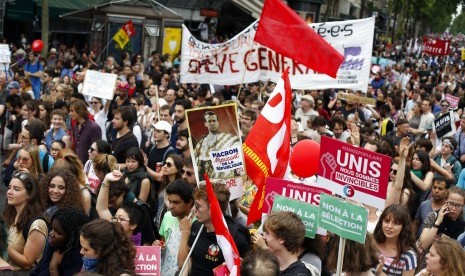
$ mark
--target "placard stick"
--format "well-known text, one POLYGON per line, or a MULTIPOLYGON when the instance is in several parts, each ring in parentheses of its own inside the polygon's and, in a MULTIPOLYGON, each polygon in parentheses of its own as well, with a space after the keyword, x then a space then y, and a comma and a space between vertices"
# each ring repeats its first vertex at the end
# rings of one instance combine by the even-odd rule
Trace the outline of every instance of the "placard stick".
POLYGON ((158 87, 157 85, 156 92, 156 99, 157 111, 156 109, 157 115, 157 122, 160 121, 160 115, 159 108, 160 110, 159 99, 158 87))
POLYGON ((183 273, 186 268, 189 261, 190 257, 192 254, 194 248, 197 242, 204 227, 204 224, 202 224, 194 241, 191 247, 187 256, 186 260, 185 260, 180 272, 179 275, 183 275, 183 273))
MULTIPOLYGON (((241 83, 239 87, 237 98, 238 100, 242 89, 242 86, 244 81, 245 75, 247 71, 247 67, 248 61, 251 55, 252 54, 248 54, 250 55, 247 55, 247 58, 245 62, 245 68, 242 78, 241 83)), ((249 52, 250 53, 252 49, 255 43, 254 39, 251 44, 251 46, 249 52)))
POLYGON ((338 257, 336 274, 337 276, 341 276, 343 263, 344 254, 345 246, 346 239, 341 237, 340 237, 338 253, 338 257))

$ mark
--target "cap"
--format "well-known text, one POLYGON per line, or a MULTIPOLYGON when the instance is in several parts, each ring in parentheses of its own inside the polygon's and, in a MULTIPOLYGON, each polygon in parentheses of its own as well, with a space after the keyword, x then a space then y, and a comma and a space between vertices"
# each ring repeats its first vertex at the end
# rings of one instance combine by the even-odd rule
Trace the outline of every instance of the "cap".
POLYGON ((396 126, 404 124, 409 124, 409 121, 405 118, 399 118, 396 123, 396 126))
POLYGON ((166 121, 161 120, 161 121, 158 122, 154 124, 152 124, 153 127, 158 130, 162 130, 166 132, 170 135, 171 135, 172 128, 170 124, 166 121))
POLYGON ((16 81, 12 81, 7 85, 7 89, 20 89, 20 86, 18 82, 16 81))
POLYGON ((124 81, 122 81, 117 85, 117 89, 123 90, 127 90, 129 89, 129 85, 128 82, 124 81))
POLYGON ((310 95, 304 95, 300 98, 303 100, 306 100, 312 103, 314 103, 314 100, 312 96, 310 95))
POLYGON ((52 53, 56 54, 57 52, 56 48, 51 48, 50 53, 52 53))

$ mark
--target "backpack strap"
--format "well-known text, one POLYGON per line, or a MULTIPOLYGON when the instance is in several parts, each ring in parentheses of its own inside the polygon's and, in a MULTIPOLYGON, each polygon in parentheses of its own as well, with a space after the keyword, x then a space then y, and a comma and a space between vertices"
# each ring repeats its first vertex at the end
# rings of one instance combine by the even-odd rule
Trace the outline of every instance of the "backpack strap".
POLYGON ((171 152, 174 151, 174 148, 170 145, 166 151, 165 152, 163 156, 163 161, 165 161, 166 157, 170 151, 171 152))
POLYGON ((44 173, 47 173, 49 170, 48 166, 49 164, 49 154, 47 153, 46 152, 42 161, 42 169, 44 173))
POLYGON ((43 215, 39 215, 35 217, 28 222, 24 228, 23 226, 22 233, 23 237, 25 241, 27 240, 29 232, 29 230, 33 223, 37 220, 43 220, 47 225, 48 223, 46 219, 43 215))

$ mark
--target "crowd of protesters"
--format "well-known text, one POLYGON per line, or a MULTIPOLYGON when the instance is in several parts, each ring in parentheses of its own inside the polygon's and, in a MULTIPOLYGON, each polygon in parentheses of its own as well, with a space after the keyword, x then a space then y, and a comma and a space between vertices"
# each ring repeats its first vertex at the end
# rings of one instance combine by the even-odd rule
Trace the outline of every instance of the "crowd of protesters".
MULTIPOLYGON (((162 247, 161 275, 175 275, 186 262, 185 275, 213 275, 213 269, 225 261, 217 242, 205 186, 197 183, 190 150, 185 110, 234 102, 239 106, 238 119, 243 142, 250 132, 275 85, 271 82, 226 86, 192 83, 180 83, 179 58, 152 52, 150 56, 124 54, 120 61, 111 56, 101 63, 93 51, 78 51, 63 44, 58 49, 52 48, 46 57, 40 57, 26 44, 22 47, 12 47, 12 70, 0 72, 0 114, 2 128, 3 180, 8 187, 0 234, 0 269, 28 271, 33 275, 70 275, 86 271, 107 275, 134 275, 135 245, 158 245, 162 247), (86 70, 97 70, 118 75, 113 100, 107 100, 81 94, 86 70)), ((393 59, 393 65, 378 68, 371 73, 368 92, 333 90, 296 90, 292 92, 292 113, 291 146, 306 138, 320 142, 321 136, 327 136, 392 157, 391 172, 385 209, 379 210, 369 206, 368 229, 366 244, 347 241, 343 271, 349 275, 464 275, 465 217, 465 68, 454 49, 448 58, 436 58, 417 55, 408 49, 407 43, 389 46, 378 42, 373 55, 393 59), (433 120, 451 111, 458 130, 437 138, 433 120), (342 92, 375 99, 376 104, 371 106, 341 99, 342 92), (447 93, 460 99, 457 108, 446 98, 447 93)), ((330 275, 336 271, 338 236, 329 234, 306 239, 304 224, 296 214, 284 212, 272 213, 256 232, 257 225, 244 225, 257 189, 249 177, 245 177, 243 198, 229 202, 230 192, 222 183, 214 183, 213 188, 225 216, 225 220, 243 260, 241 275, 330 275)))

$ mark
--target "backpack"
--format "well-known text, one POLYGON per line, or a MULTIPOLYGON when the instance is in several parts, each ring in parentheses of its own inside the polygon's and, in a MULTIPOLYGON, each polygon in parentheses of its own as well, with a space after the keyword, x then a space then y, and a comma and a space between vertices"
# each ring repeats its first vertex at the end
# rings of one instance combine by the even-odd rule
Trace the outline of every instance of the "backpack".
POLYGON ((139 148, 143 150, 144 152, 146 151, 146 147, 145 145, 148 139, 148 135, 146 133, 138 123, 137 121, 136 121, 133 126, 133 130, 135 126, 139 126, 139 127, 141 130, 141 142, 139 148))

